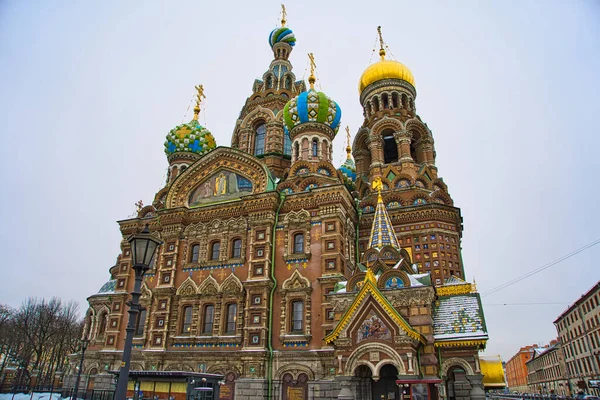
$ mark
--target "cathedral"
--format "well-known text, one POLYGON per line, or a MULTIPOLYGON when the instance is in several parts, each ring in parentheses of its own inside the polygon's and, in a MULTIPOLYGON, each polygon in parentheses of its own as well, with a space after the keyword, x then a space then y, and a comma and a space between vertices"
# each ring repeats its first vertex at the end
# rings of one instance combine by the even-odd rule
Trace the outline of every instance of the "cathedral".
POLYGON ((84 334, 89 341, 83 368, 87 388, 114 389, 114 374, 121 364, 133 277, 131 249, 127 237, 146 228, 162 242, 144 279, 134 335, 130 376, 162 376, 164 381, 129 382, 130 396, 139 389, 146 398, 172 399, 211 398, 190 396, 189 387, 176 382, 165 383, 169 376, 204 373, 221 376, 219 400, 271 399, 292 400, 325 399, 485 399, 480 351, 484 350, 488 337, 480 297, 474 284, 466 281, 461 255, 462 218, 436 165, 436 152, 432 132, 416 110, 416 83, 410 68, 387 56, 380 29, 379 60, 371 64, 358 79, 358 92, 364 118, 352 141, 346 128, 347 160, 340 166, 333 165, 333 142, 342 126, 342 105, 316 89, 313 56, 308 84, 296 78, 290 59, 297 38, 286 24, 284 11, 281 25, 267 36, 274 56, 262 78, 254 81, 234 127, 230 146, 218 146, 211 132, 198 121, 205 89, 198 85, 193 119, 170 130, 163 145, 168 163, 168 178, 149 206, 139 206, 136 217, 118 221, 122 236, 116 264, 109 268, 110 280, 88 299, 84 334))

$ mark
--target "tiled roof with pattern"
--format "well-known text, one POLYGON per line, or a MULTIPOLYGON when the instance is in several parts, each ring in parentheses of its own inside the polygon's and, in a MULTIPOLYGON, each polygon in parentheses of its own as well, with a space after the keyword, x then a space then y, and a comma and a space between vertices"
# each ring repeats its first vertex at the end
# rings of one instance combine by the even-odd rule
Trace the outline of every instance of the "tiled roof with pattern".
POLYGON ((368 248, 373 248, 380 250, 385 246, 391 246, 399 250, 400 246, 396 237, 393 226, 384 204, 380 195, 379 197, 374 216, 368 248))
POLYGON ((98 294, 111 293, 115 291, 116 285, 116 280, 114 279, 112 280, 110 280, 103 285, 98 292, 98 294))
POLYGON ((444 285, 445 286, 454 285, 458 285, 467 284, 467 282, 461 279, 454 275, 445 280, 444 285))
POLYGON ((471 339, 487 339, 487 332, 478 293, 471 293, 469 294, 440 297, 439 302, 434 309, 434 337, 436 340, 471 339))

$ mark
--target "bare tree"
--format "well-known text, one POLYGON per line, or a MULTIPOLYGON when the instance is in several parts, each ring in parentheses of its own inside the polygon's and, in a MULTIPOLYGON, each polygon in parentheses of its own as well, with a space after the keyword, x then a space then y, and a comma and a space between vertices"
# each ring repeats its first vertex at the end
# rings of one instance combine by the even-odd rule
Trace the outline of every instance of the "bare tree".
POLYGON ((77 351, 82 330, 82 321, 78 314, 78 305, 73 302, 64 303, 59 298, 53 298, 48 301, 43 299, 29 298, 21 306, 18 310, 13 310, 6 306, 0 304, 0 354, 4 355, 3 362, 0 366, 0 375, 9 362, 16 367, 18 371, 15 384, 19 386, 29 385, 32 373, 37 376, 37 385, 48 385, 52 384, 56 372, 66 367, 68 354, 77 351))

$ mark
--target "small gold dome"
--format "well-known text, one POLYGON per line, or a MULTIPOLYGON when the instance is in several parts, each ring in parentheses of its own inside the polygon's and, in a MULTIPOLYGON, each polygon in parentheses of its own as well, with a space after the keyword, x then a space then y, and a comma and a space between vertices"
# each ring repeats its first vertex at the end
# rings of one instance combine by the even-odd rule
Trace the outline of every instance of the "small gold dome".
POLYGON ((385 79, 398 79, 403 80, 415 87, 413 73, 403 64, 397 61, 383 59, 369 66, 363 73, 359 82, 359 94, 369 85, 377 81, 385 79))

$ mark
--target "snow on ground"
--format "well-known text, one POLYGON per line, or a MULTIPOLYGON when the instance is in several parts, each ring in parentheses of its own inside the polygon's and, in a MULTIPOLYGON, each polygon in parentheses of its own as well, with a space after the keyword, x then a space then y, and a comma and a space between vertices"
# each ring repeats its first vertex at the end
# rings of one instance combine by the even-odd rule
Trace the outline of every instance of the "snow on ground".
MULTIPOLYGON (((35 392, 37 393, 33 393, 33 398, 31 394, 17 393, 19 394, 6 393, 0 394, 0 400, 50 400, 50 392, 39 392, 41 393, 35 392)), ((61 397, 60 393, 53 393, 51 399, 54 400, 64 400, 66 399, 61 397)), ((65 398, 68 399, 70 398, 65 398)))

